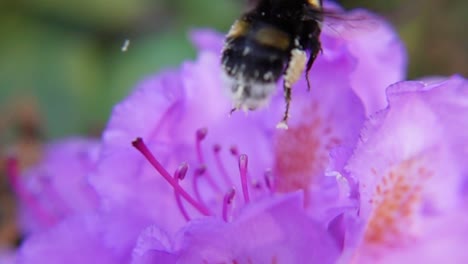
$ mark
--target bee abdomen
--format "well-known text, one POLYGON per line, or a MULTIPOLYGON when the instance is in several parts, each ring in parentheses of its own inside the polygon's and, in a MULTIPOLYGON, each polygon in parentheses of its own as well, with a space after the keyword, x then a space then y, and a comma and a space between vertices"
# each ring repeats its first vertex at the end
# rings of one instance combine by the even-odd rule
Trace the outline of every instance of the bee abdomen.
POLYGON ((228 75, 235 77, 235 79, 242 79, 246 81, 269 82, 275 82, 279 79, 283 72, 288 59, 289 54, 288 50, 283 50, 273 47, 266 46, 254 40, 247 37, 238 37, 240 38, 231 39, 226 46, 222 55, 222 62, 224 69, 228 75))

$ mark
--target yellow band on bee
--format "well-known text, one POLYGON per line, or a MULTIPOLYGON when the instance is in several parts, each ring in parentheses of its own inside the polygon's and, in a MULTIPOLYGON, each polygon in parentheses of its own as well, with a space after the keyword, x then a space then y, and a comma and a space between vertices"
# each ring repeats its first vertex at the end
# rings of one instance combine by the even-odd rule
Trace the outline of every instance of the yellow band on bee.
POLYGON ((308 3, 313 6, 319 8, 321 8, 321 1, 319 0, 307 0, 308 3))
POLYGON ((283 50, 289 49, 288 48, 290 44, 290 38, 288 34, 280 30, 278 30, 272 27, 262 27, 264 28, 257 29, 259 30, 255 33, 254 38, 258 43, 267 46, 274 47, 283 50))
POLYGON ((238 21, 237 19, 231 27, 227 35, 228 38, 234 38, 244 36, 246 35, 249 29, 249 23, 246 21, 239 19, 238 21))

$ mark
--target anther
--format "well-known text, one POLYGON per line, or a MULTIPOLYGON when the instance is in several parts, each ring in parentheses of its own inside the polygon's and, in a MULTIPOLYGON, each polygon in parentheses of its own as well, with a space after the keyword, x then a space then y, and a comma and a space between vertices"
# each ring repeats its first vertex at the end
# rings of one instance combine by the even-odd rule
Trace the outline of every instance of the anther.
POLYGON ((195 176, 201 176, 205 174, 206 170, 206 166, 203 165, 195 169, 195 176))
MULTIPOLYGON (((187 163, 182 163, 176 170, 174 174, 174 178, 178 185, 178 181, 184 179, 188 170, 188 166, 187 163)), ((176 200, 177 205, 182 215, 186 221, 190 221, 190 218, 181 200, 180 195, 175 189, 174 192, 174 193, 176 200)))
POLYGON ((255 180, 251 182, 251 186, 256 189, 259 190, 263 189, 262 188, 262 184, 257 180, 255 180))
POLYGON ((159 173, 174 189, 176 191, 203 215, 211 215, 210 211, 204 206, 197 201, 180 186, 177 182, 167 171, 159 162, 153 155, 141 138, 138 138, 131 143, 148 161, 159 173))
POLYGON ((213 147, 214 154, 215 153, 219 153, 221 150, 221 146, 219 144, 215 144, 213 147))
POLYGON ((188 169, 188 164, 184 162, 184 163, 181 164, 176 171, 175 177, 176 176, 178 180, 183 180, 185 177, 187 173, 188 169))
POLYGON ((233 156, 237 157, 239 156, 239 152, 237 147, 235 146, 231 146, 230 148, 230 152, 233 156))
POLYGON ((205 139, 208 131, 207 132, 207 128, 200 128, 202 129, 198 129, 196 132, 197 141, 200 141, 205 139))

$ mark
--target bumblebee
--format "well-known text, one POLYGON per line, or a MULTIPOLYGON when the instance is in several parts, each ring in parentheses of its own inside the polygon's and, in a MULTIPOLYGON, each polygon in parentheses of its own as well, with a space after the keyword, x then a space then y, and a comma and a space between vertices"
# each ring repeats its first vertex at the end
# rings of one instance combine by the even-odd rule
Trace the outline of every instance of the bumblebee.
POLYGON ((285 110, 281 122, 276 126, 287 130, 291 97, 291 87, 299 78, 304 71, 309 91, 310 89, 308 73, 321 49, 320 37, 323 18, 322 0, 260 0, 251 2, 251 8, 233 23, 226 37, 221 59, 223 70, 223 74, 231 93, 234 103, 233 111, 238 109, 253 110, 266 104, 275 90, 278 80, 283 76, 283 86, 285 102, 285 110))

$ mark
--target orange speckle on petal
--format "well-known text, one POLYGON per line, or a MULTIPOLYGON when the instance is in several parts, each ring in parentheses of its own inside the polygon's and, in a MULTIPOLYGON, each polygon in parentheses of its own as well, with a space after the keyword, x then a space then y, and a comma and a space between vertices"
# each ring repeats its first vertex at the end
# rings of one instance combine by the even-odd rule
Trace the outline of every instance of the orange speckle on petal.
POLYGON ((333 130, 320 114, 317 104, 312 104, 309 108, 305 109, 303 116, 308 116, 309 120, 303 120, 298 124, 294 125, 290 124, 289 129, 285 131, 278 131, 275 140, 275 145, 274 149, 275 161, 273 171, 276 182, 277 190, 281 192, 286 192, 298 190, 304 190, 306 194, 308 189, 314 181, 316 176, 325 170, 328 160, 328 150, 341 142, 339 138, 333 135, 333 130))
MULTIPOLYGON (((414 216, 421 204, 421 194, 423 185, 431 174, 427 167, 416 166, 418 160, 412 159, 403 162, 391 168, 382 178, 375 188, 372 199, 373 208, 365 232, 364 239, 364 243, 368 245, 384 245, 391 246, 405 242, 406 238, 411 236, 411 227, 414 223, 414 216)), ((372 174, 376 169, 371 169, 372 174)))
POLYGON ((278 264, 277 256, 273 256, 271 262, 271 264, 278 264))

